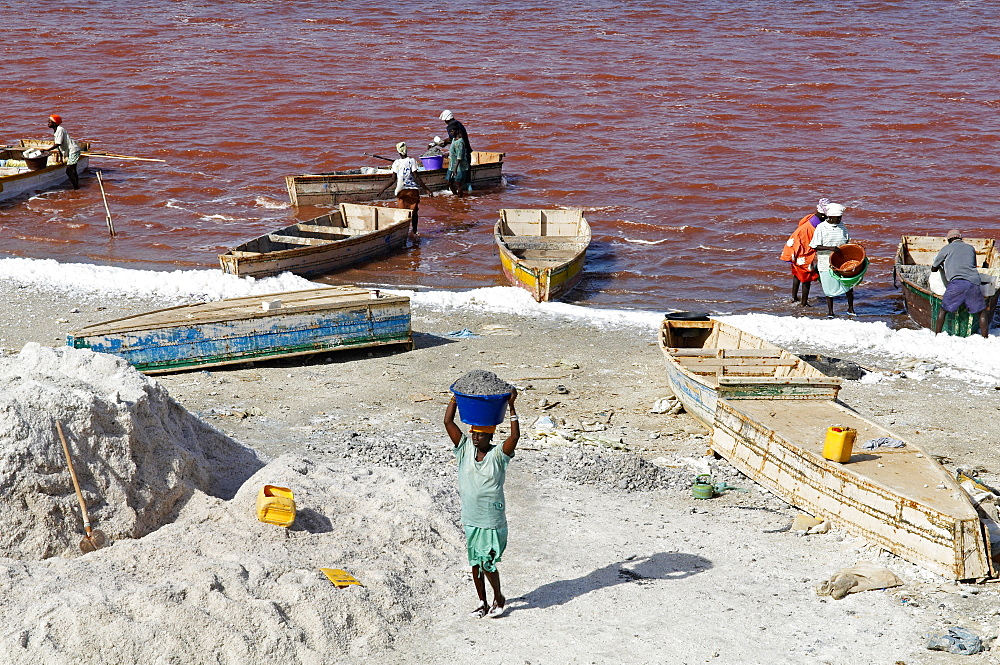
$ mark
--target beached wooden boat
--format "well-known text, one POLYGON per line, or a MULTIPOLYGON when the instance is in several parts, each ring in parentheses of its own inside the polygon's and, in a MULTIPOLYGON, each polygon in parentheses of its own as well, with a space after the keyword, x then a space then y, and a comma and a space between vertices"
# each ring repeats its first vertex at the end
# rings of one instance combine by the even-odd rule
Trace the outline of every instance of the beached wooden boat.
MULTIPOLYGON (((394 198, 395 177, 388 168, 358 168, 328 173, 286 176, 286 185, 291 203, 295 206, 313 205, 330 207, 342 202, 357 202, 390 199, 394 198)), ((471 183, 473 190, 494 189, 503 186, 502 170, 505 153, 496 152, 472 151, 471 183)), ((420 179, 431 192, 447 190, 447 167, 419 172, 420 179)))
POLYGON ((408 236, 412 215, 410 210, 341 203, 337 210, 305 222, 298 223, 243 243, 218 256, 223 272, 234 275, 260 277, 276 275, 286 271, 305 277, 318 276, 365 262, 403 247, 408 236))
POLYGON ((788 352, 725 323, 714 321, 663 321, 659 337, 671 386, 684 407, 712 429, 712 448, 743 473, 788 502, 860 536, 908 560, 952 579, 978 579, 993 575, 988 543, 976 509, 952 476, 928 454, 909 441, 903 448, 860 449, 862 442, 883 437, 904 440, 898 435, 864 418, 835 400, 841 381, 827 377, 788 352), (821 456, 827 430, 832 425, 857 429, 857 444, 850 460, 842 465, 821 456))
MULTIPOLYGON (((65 163, 57 162, 54 154, 49 155, 44 164, 37 160, 24 160, 23 152, 32 148, 45 148, 52 145, 52 139, 21 139, 17 146, 5 146, 0 149, 0 201, 7 200, 54 188, 68 182, 65 163)), ((89 167, 89 158, 83 154, 77 164, 77 173, 82 174, 89 167)), ((81 150, 89 150, 89 143, 78 141, 81 150)))
MULTIPOLYGON (((898 279, 907 313, 914 322, 923 327, 933 329, 938 314, 941 308, 942 295, 934 292, 930 283, 930 267, 938 251, 948 243, 946 237, 916 236, 903 236, 897 250, 895 261, 895 275, 898 279)), ((992 286, 986 285, 988 319, 992 322, 998 301, 998 293, 995 286, 1000 276, 1000 254, 993 239, 965 238, 964 241, 976 248, 977 264, 985 281, 992 281, 992 286)), ((963 305, 957 313, 946 313, 943 331, 956 336, 965 337, 979 332, 979 314, 971 315, 963 305)))
POLYGON ((499 251, 502 269, 510 284, 526 289, 539 302, 557 299, 575 287, 581 279, 587 250, 591 240, 591 229, 581 210, 502 209, 494 230, 494 239, 499 251))
POLYGON ((412 349, 411 317, 408 298, 348 286, 323 288, 230 299, 169 308, 90 325, 68 335, 67 345, 120 356, 142 372, 157 373, 374 346, 400 344, 412 349))

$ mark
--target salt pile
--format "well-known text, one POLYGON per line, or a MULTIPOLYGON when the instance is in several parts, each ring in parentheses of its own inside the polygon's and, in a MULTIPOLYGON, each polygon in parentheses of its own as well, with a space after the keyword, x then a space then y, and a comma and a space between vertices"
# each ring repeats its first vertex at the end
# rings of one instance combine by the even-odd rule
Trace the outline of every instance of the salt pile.
POLYGON ((0 514, 7 557, 0 560, 0 648, 4 663, 232 663, 270 665, 276 662, 317 664, 369 658, 389 650, 400 629, 428 625, 428 607, 447 605, 464 586, 463 533, 455 520, 458 503, 450 484, 409 477, 401 472, 339 458, 320 461, 288 454, 263 466, 253 453, 197 419, 172 400, 163 388, 116 358, 87 351, 28 345, 18 356, 0 358, 0 481, 9 500, 0 514), (63 422, 95 523, 115 539, 111 545, 86 555, 79 554, 80 518, 53 422, 63 422), (297 507, 296 522, 288 529, 257 521, 254 507, 257 492, 265 483, 293 488, 297 507), (318 569, 343 568, 365 584, 337 590, 318 569))
POLYGON ((511 393, 513 386, 499 378, 495 373, 483 370, 472 370, 464 375, 452 385, 453 390, 466 395, 502 395, 511 393))
POLYGON ((188 413, 159 385, 117 358, 80 349, 43 347, 30 343, 17 355, 0 359, 0 491, 9 501, 0 515, 0 546, 7 557, 29 559, 76 554, 83 523, 55 423, 62 422, 92 522, 113 539, 141 537, 172 521, 195 491, 230 499, 245 479, 263 465, 254 453, 188 413))

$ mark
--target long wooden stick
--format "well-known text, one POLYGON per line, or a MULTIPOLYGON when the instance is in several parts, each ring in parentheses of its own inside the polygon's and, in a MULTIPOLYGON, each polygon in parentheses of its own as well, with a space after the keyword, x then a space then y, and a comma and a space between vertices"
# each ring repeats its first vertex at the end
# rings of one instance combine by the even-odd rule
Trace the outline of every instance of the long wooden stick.
POLYGON ((60 421, 56 420, 57 431, 61 441, 74 487, 79 503, 87 537, 90 538, 92 530, 90 518, 86 508, 86 504, 80 488, 76 473, 74 468, 65 436, 64 436, 60 421))
POLYGON ((166 160, 151 158, 145 158, 133 156, 120 155, 116 154, 101 152, 96 152, 84 151, 79 154, 90 157, 99 157, 126 160, 157 162, 165 163, 166 160))
POLYGON ((96 172, 103 200, 107 215, 106 220, 110 235, 112 238, 116 235, 112 220, 111 215, 103 185, 101 170, 96 171, 96 172))

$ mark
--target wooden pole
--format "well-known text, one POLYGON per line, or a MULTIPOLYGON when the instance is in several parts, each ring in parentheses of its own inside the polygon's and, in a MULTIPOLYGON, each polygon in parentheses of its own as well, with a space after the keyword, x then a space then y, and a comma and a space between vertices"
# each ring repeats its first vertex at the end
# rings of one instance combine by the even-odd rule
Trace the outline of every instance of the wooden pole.
POLYGON ((97 152, 85 151, 80 153, 82 155, 92 157, 108 158, 113 159, 142 161, 157 162, 165 163, 165 160, 159 159, 138 157, 136 156, 129 156, 103 152, 97 152))
POLYGON ((102 195, 102 197, 106 211, 106 220, 110 236, 115 237, 116 233, 113 224, 103 184, 101 171, 97 169, 96 173, 102 195))

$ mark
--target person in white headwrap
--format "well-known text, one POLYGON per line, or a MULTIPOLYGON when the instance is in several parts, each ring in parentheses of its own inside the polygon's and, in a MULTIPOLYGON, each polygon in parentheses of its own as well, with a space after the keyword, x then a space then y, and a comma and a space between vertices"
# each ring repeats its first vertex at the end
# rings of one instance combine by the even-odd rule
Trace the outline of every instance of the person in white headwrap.
POLYGON ((397 198, 397 208, 412 210, 411 227, 411 236, 415 237, 417 233, 418 219, 418 210, 420 199, 420 188, 424 189, 429 195, 433 195, 424 184, 417 173, 419 166, 416 160, 407 156, 407 146, 403 141, 396 144, 396 151, 401 156, 392 163, 391 170, 396 176, 395 194, 397 198))
POLYGON ((778 259, 790 262, 793 276, 792 293, 791 303, 799 302, 804 307, 811 307, 808 299, 811 283, 820 278, 815 267, 816 251, 809 246, 813 236, 815 228, 826 218, 826 207, 831 201, 827 198, 820 198, 815 211, 808 214, 800 220, 797 227, 787 241, 778 259), (800 302, 798 297, 800 283, 802 287, 802 296, 800 302))
POLYGON ((837 203, 829 203, 826 208, 826 219, 816 227, 810 245, 817 253, 817 269, 828 307, 828 318, 834 318, 833 303, 833 297, 846 294, 848 315, 855 316, 854 307, 854 295, 853 288, 847 288, 833 273, 830 266, 830 256, 837 249, 851 240, 848 231, 841 219, 846 208, 842 205, 837 203))
POLYGON ((447 178, 451 191, 461 197, 471 186, 471 159, 472 149, 466 129, 462 123, 455 119, 453 113, 446 109, 438 117, 447 124, 448 137, 440 144, 444 146, 449 146, 449 166, 447 178))

